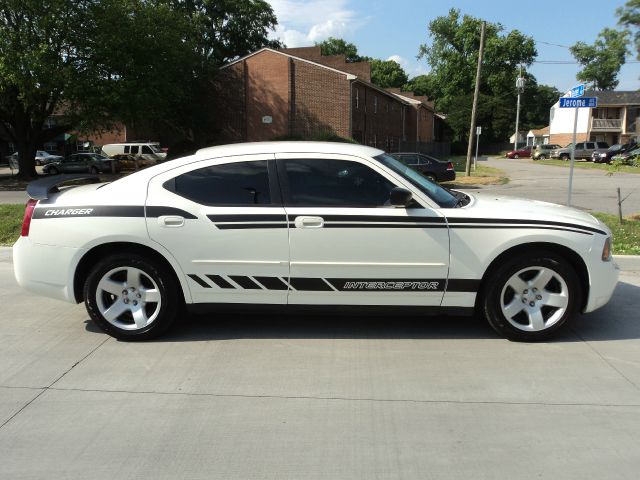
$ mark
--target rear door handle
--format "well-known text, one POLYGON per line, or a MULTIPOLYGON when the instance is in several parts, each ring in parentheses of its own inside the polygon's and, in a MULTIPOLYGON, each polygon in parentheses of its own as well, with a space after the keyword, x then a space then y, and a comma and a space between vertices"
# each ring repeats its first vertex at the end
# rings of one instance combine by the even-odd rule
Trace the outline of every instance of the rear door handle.
POLYGON ((310 216, 298 216, 295 220, 295 224, 296 228, 322 228, 324 225, 324 220, 322 217, 310 216))
POLYGON ((177 227, 181 227, 184 225, 185 221, 184 217, 180 216, 175 216, 171 215, 169 216, 162 216, 158 217, 158 222, 161 226, 174 228, 177 227))

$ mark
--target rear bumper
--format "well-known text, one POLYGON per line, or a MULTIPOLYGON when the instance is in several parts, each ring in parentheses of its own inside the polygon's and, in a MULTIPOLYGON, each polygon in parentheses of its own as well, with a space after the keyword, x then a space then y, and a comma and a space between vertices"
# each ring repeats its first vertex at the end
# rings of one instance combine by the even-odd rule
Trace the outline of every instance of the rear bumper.
POLYGON ((13 255, 14 273, 17 283, 23 288, 31 292, 48 297, 69 302, 76 303, 73 290, 74 263, 81 253, 79 249, 66 247, 38 244, 30 241, 28 237, 20 237, 13 247, 13 255))
POLYGON ((452 170, 451 171, 447 170, 448 171, 442 172, 437 174, 437 179, 442 182, 451 181, 455 180, 456 176, 456 172, 452 170))

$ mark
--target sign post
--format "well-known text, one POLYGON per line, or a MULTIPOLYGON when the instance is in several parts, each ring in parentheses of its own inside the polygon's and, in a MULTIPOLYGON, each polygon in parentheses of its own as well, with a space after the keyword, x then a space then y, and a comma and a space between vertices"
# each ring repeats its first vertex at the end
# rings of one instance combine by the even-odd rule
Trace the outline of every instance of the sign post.
POLYGON ((559 99, 559 108, 574 108, 574 121, 571 154, 569 180, 567 205, 571 207, 572 188, 574 168, 578 113, 578 108, 593 108, 597 107, 597 97, 583 97, 584 93, 584 84, 581 84, 571 89, 570 93, 570 97, 563 97, 559 99))
POLYGON ((476 147, 474 161, 474 171, 476 170, 477 166, 478 150, 479 138, 482 132, 482 127, 477 125, 476 130, 476 147))

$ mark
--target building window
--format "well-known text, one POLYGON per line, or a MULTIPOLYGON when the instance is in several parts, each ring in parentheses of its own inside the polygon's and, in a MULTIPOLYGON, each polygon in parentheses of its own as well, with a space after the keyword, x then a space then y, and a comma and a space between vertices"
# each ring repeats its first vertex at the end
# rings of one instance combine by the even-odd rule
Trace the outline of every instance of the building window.
POLYGON ((58 143, 52 142, 48 142, 43 145, 45 151, 49 152, 57 152, 58 149, 57 144, 58 143))
POLYGON ((377 96, 374 96, 374 113, 377 113, 377 109, 378 105, 377 96))

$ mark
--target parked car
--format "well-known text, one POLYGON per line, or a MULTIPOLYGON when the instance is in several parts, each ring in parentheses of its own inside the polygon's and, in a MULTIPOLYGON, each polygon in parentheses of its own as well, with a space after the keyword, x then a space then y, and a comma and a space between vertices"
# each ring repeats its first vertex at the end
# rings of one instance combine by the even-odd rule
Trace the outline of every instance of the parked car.
POLYGON ((633 143, 621 144, 615 144, 610 147, 605 151, 597 151, 593 152, 591 159, 594 163, 610 163, 612 159, 615 155, 621 154, 634 149, 639 146, 634 142, 633 143))
POLYGON ((102 173, 111 173, 114 168, 116 172, 120 172, 120 167, 118 161, 96 153, 75 153, 59 161, 47 164, 43 168, 43 172, 47 174, 54 175, 62 173, 83 173, 83 172, 95 174, 102 173), (114 166, 112 170, 112 163, 114 166))
POLYGON ((122 340, 145 339, 161 334, 179 317, 184 305, 192 309, 252 306, 369 312, 410 311, 421 315, 472 314, 477 307, 496 331, 513 340, 535 341, 551 336, 579 312, 590 312, 609 302, 619 275, 611 254, 611 231, 587 212, 548 203, 445 189, 383 151, 362 145, 314 142, 262 142, 204 148, 193 155, 145 169, 112 182, 57 188, 67 180, 76 180, 83 175, 41 178, 27 186, 29 196, 20 237, 13 248, 14 271, 18 284, 38 294, 76 303, 84 301, 91 319, 106 332, 122 340))
POLYGON ((539 144, 534 146, 532 157, 533 160, 542 160, 547 159, 551 157, 551 152, 552 150, 561 148, 561 146, 556 144, 539 144))
POLYGON ((38 150, 35 156, 35 164, 39 166, 48 164, 52 162, 56 162, 61 161, 64 157, 57 155, 50 154, 46 151, 38 150))
POLYGON ((124 155, 135 157, 153 164, 163 162, 166 158, 166 152, 161 149, 159 143, 155 142, 126 142, 128 143, 110 144, 102 146, 102 153, 109 157, 114 157, 124 155))
POLYGON ((613 161, 620 160, 624 161, 625 164, 633 166, 640 166, 640 149, 637 145, 636 148, 625 152, 614 155, 611 160, 613 161))
MULTIPOLYGON (((610 146, 605 142, 600 142, 591 141, 587 142, 582 142, 576 143, 574 158, 577 159, 583 159, 590 160, 593 153, 597 151, 602 152, 607 150, 610 146)), ((571 157, 571 152, 573 144, 566 145, 566 147, 552 150, 551 154, 551 158, 565 160, 569 160, 571 157)))
POLYGON ((527 158, 531 156, 532 146, 528 145, 517 150, 513 150, 506 153, 506 158, 514 159, 523 158, 527 158))
POLYGON ((390 154, 395 158, 418 171, 433 181, 442 182, 455 180, 456 174, 452 162, 440 160, 434 157, 420 153, 408 153, 403 152, 390 154))

